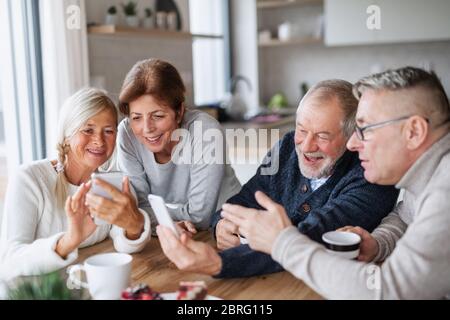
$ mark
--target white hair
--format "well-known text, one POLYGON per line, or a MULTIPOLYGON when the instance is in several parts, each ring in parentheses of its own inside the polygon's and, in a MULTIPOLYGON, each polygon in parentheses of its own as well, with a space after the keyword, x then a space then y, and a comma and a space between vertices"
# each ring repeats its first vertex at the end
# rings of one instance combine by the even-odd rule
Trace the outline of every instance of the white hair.
MULTIPOLYGON (((67 164, 67 154, 69 150, 68 140, 73 137, 88 120, 99 113, 105 110, 111 110, 114 114, 116 118, 116 124, 117 126, 118 114, 117 109, 114 104, 105 91, 94 88, 83 88, 68 98, 64 103, 60 111, 57 134, 58 169, 59 167, 56 188, 56 192, 58 207, 63 208, 67 195, 67 191, 68 183, 63 170, 67 164)), ((111 161, 107 161, 103 166, 109 166, 111 161)))
POLYGON ((432 71, 428 71, 418 68, 409 66, 393 70, 392 69, 365 77, 356 82, 353 88, 354 95, 359 100, 365 90, 384 90, 393 91, 409 89, 416 89, 423 90, 428 94, 421 101, 417 100, 413 105, 407 106, 411 111, 420 113, 431 121, 436 126, 447 123, 450 119, 450 106, 448 98, 444 89, 437 75, 432 71))

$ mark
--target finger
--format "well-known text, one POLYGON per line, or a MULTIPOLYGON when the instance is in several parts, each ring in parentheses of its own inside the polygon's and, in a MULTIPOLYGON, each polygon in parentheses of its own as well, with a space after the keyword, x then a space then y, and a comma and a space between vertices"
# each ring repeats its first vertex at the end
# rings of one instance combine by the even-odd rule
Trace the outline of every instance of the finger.
POLYGON ((82 199, 80 201, 82 207, 82 211, 85 215, 89 213, 89 209, 86 204, 86 195, 84 195, 82 199))
POLYGON ((277 209, 278 204, 275 202, 269 197, 264 193, 260 191, 257 191, 255 194, 255 198, 259 205, 269 211, 273 211, 277 209))
POLYGON ((65 210, 66 212, 70 217, 73 213, 73 211, 71 207, 71 196, 69 196, 66 200, 65 205, 65 210))
POLYGON ((367 237, 367 233, 368 232, 363 229, 359 227, 353 227, 349 229, 348 228, 347 232, 355 233, 355 234, 359 235, 362 239, 367 237))
POLYGON ((175 227, 178 233, 180 233, 180 234, 184 232, 188 232, 187 231, 183 222, 184 221, 180 221, 175 223, 175 227))
POLYGON ((71 201, 72 209, 75 213, 76 212, 79 210, 80 206, 80 201, 86 193, 85 183, 82 183, 79 187, 76 192, 72 197, 72 203, 71 201))
POLYGON ((195 234, 197 233, 197 231, 194 225, 194 224, 189 221, 185 221, 185 225, 187 229, 190 233, 195 234))
POLYGON ((73 201, 79 202, 81 198, 83 198, 88 192, 91 186, 91 182, 90 181, 87 183, 82 183, 77 190, 73 197, 73 201))
POLYGON ((93 208, 97 210, 101 210, 103 209, 107 210, 111 210, 117 206, 117 203, 109 199, 99 196, 92 194, 87 194, 85 203, 88 207, 93 208))
POLYGON ((167 255, 167 251, 168 253, 170 248, 169 245, 168 236, 166 236, 166 230, 160 225, 159 224, 156 228, 156 232, 158 236, 161 247, 164 253, 167 255))
POLYGON ((336 230, 336 231, 340 231, 345 232, 353 228, 353 226, 344 226, 346 227, 342 227, 336 230))
MULTIPOLYGON (((224 210, 224 211, 221 212, 221 216, 229 220, 236 225, 237 225, 238 229, 244 224, 245 220, 246 217, 241 215, 238 213, 232 213, 224 210)), ((247 216, 248 218, 248 215, 247 216)))
POLYGON ((191 238, 186 234, 188 233, 182 233, 180 237, 180 240, 181 244, 182 244, 186 246, 188 241, 191 238))
POLYGON ((161 225, 158 225, 156 230, 157 232, 158 237, 164 252, 166 253, 165 248, 169 253, 169 250, 174 249, 178 246, 180 245, 180 241, 177 238, 173 232, 173 231, 168 228, 161 225))
POLYGON ((92 180, 89 180, 89 181, 85 183, 86 193, 91 189, 92 185, 92 180))
POLYGON ((234 214, 234 215, 242 217, 248 214, 252 213, 257 212, 257 210, 252 208, 247 208, 239 205, 227 204, 227 203, 222 206, 223 211, 234 214))
POLYGON ((227 237, 223 237, 219 239, 218 238, 217 245, 219 248, 220 249, 225 249, 238 246, 240 244, 240 240, 238 236, 234 235, 230 235, 227 237))
POLYGON ((109 221, 110 217, 103 213, 93 208, 90 209, 90 214, 92 218, 96 218, 104 220, 109 224, 113 224, 109 221))
POLYGON ((221 229, 226 233, 230 234, 234 234, 238 232, 238 226, 230 221, 226 219, 222 219, 221 225, 221 229))
POLYGON ((129 195, 131 194, 130 189, 129 182, 129 178, 128 176, 124 176, 122 182, 122 190, 124 194, 125 192, 125 194, 129 195))

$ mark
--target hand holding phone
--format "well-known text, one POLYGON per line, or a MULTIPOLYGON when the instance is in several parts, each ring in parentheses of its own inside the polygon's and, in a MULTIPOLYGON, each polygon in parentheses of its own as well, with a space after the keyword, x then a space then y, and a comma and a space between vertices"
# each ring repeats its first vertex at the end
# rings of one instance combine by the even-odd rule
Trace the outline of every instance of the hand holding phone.
MULTIPOLYGON (((112 185, 121 192, 122 189, 123 173, 118 171, 112 172, 92 173, 91 178, 92 180, 96 179, 100 179, 112 185)), ((112 200, 112 196, 103 188, 97 184, 93 181, 90 193, 112 200)), ((108 223, 102 219, 94 218, 95 225, 104 225, 108 223)))
POLYGON ((164 226, 167 227, 173 231, 175 235, 176 235, 178 239, 180 236, 176 228, 175 224, 168 211, 165 203, 162 197, 156 195, 150 194, 149 196, 148 194, 148 199, 154 212, 159 224, 164 226))

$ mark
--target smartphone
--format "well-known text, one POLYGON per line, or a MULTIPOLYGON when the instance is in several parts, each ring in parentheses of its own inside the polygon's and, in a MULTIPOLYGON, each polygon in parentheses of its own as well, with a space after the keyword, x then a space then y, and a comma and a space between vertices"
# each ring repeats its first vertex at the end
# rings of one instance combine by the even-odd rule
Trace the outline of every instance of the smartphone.
MULTIPOLYGON (((121 192, 122 188, 123 173, 119 171, 114 171, 112 172, 93 173, 91 176, 91 180, 99 179, 104 181, 112 185, 121 192)), ((96 195, 112 200, 112 197, 107 191, 97 184, 93 182, 92 186, 89 192, 96 195)), ((97 225, 104 225, 108 223, 102 219, 94 218, 94 223, 97 225)))
POLYGON ((175 224, 168 211, 165 203, 163 198, 159 196, 151 194, 149 196, 148 194, 148 199, 157 219, 159 224, 169 228, 170 229, 174 232, 177 237, 178 238, 179 238, 179 234, 175 226, 175 224))

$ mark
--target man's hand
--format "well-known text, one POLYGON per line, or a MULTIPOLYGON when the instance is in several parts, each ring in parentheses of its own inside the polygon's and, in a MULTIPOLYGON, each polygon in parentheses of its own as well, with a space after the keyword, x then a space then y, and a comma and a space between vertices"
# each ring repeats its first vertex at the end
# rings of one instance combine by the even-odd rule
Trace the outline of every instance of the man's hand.
POLYGON ((193 223, 189 221, 185 220, 181 221, 179 221, 175 223, 175 226, 179 234, 185 233, 190 237, 191 237, 198 232, 197 231, 193 223))
POLYGON ((223 207, 222 216, 237 225, 240 234, 247 238, 249 244, 252 249, 271 254, 273 244, 280 232, 292 224, 283 207, 272 200, 262 192, 259 191, 255 193, 255 197, 260 206, 267 210, 261 210, 246 208, 238 205, 224 204, 223 207))
POLYGON ((359 235, 361 238, 360 248, 360 252, 358 258, 359 261, 370 262, 373 260, 378 253, 379 249, 377 241, 375 240, 369 232, 360 227, 347 226, 337 230, 340 231, 352 232, 359 235))
POLYGON ((209 275, 216 275, 222 270, 222 260, 213 247, 203 242, 196 241, 192 239, 185 233, 182 233, 179 240, 170 229, 161 225, 158 225, 156 231, 159 238, 162 249, 165 255, 181 270, 185 271, 201 273, 209 275))
POLYGON ((235 247, 240 245, 240 240, 238 236, 238 226, 230 221, 226 219, 221 219, 216 226, 216 230, 217 248, 220 250, 224 250, 230 248, 235 247))

